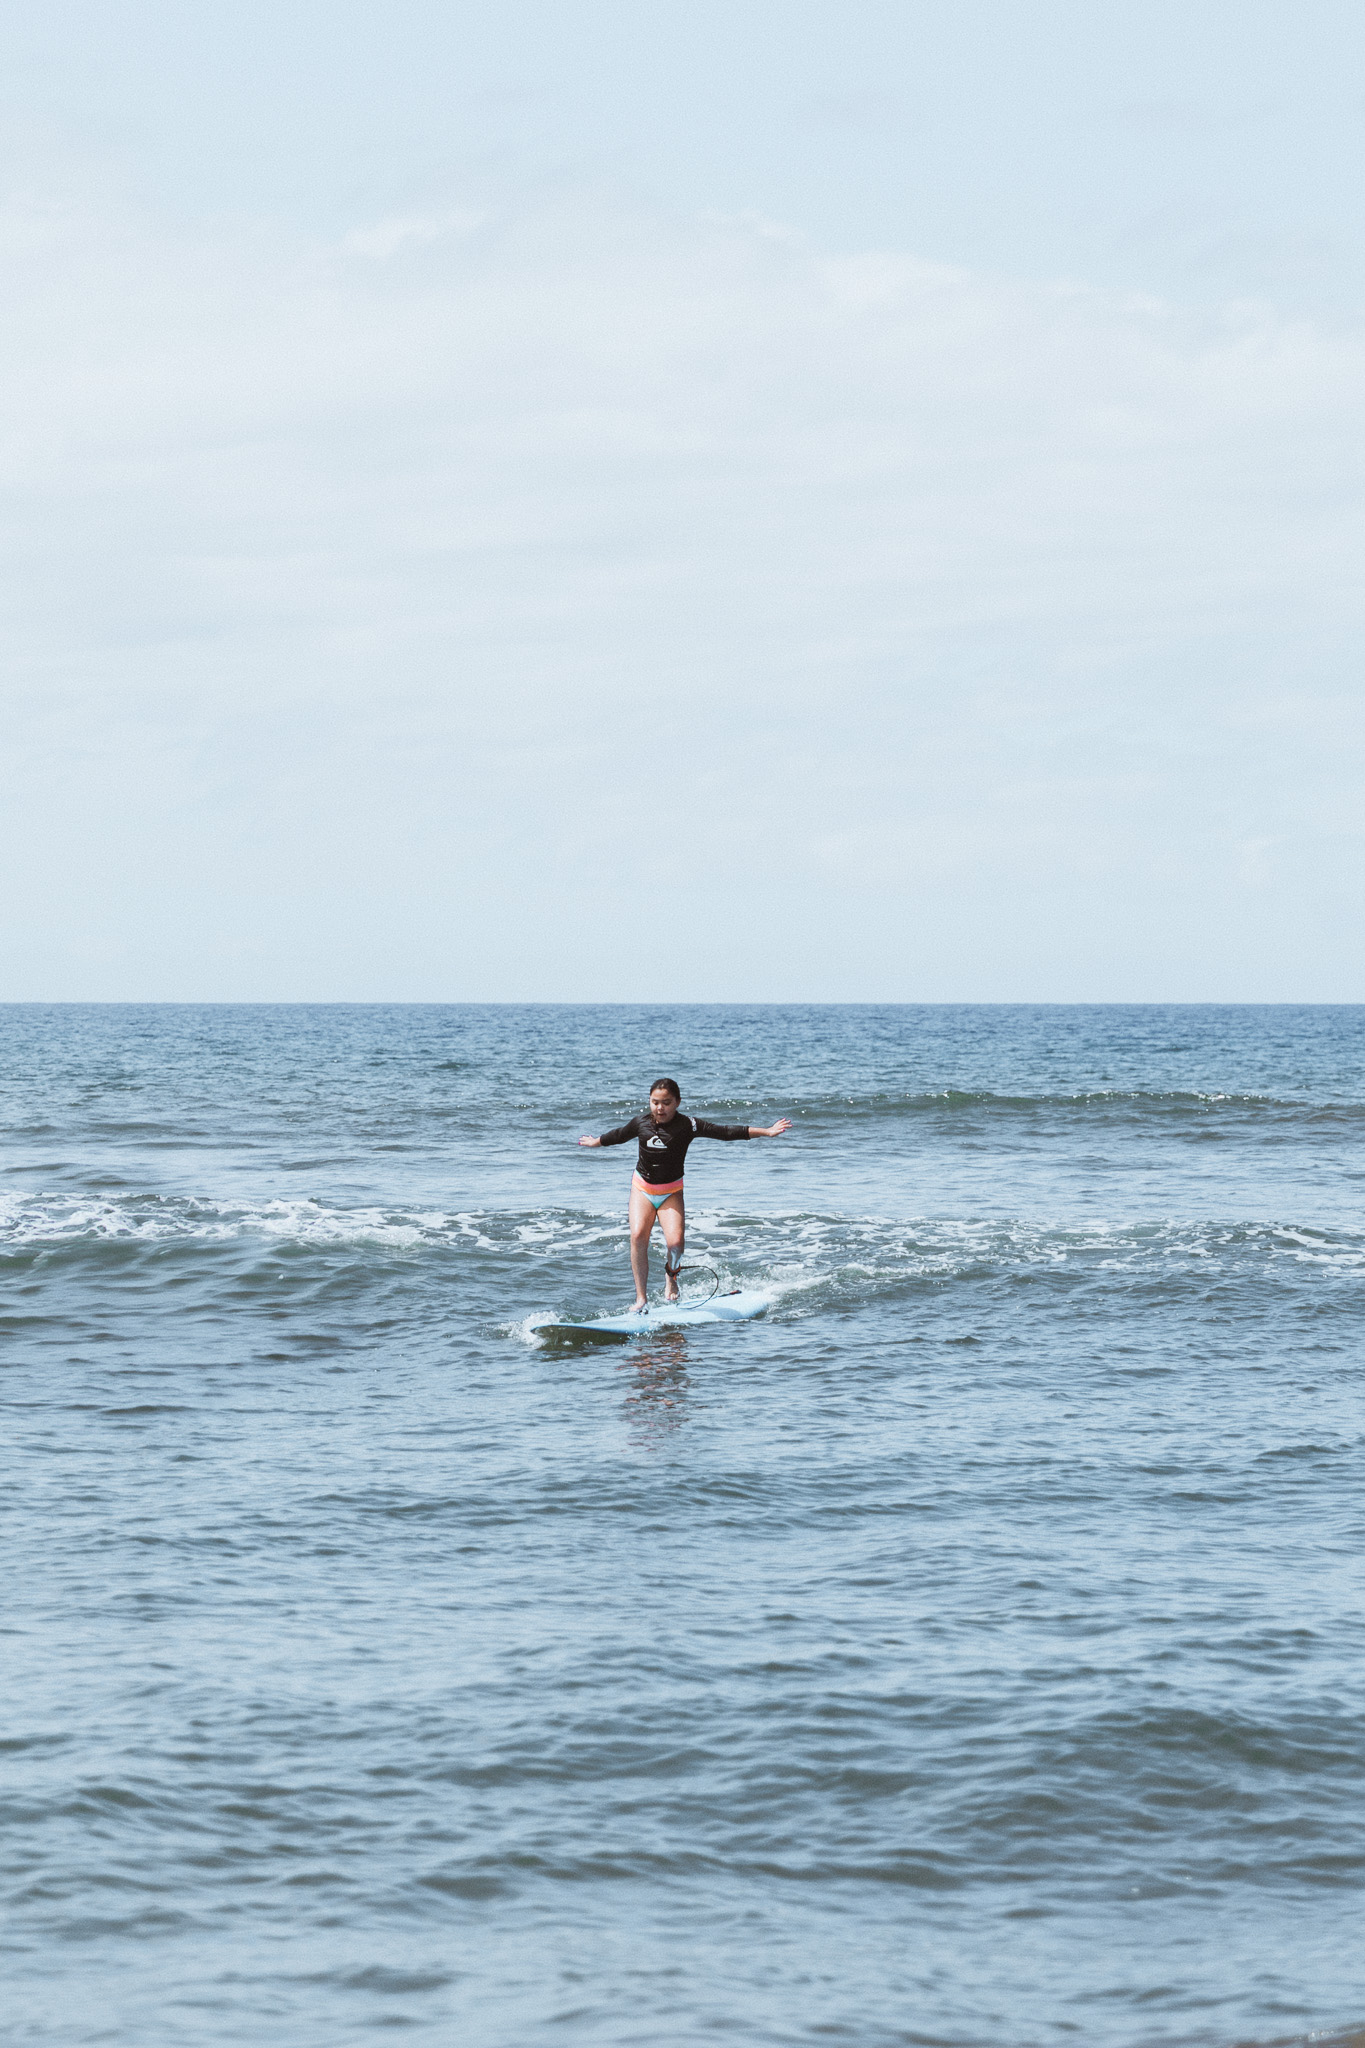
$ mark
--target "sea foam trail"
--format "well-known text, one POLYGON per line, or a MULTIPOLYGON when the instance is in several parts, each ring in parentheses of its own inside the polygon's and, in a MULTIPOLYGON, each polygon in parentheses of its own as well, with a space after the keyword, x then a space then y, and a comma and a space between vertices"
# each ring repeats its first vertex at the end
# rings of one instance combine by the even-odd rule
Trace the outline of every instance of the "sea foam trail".
MULTIPOLYGON (((910 1273, 949 1274, 989 1263, 995 1266, 1109 1262, 1127 1270, 1158 1270, 1174 1261, 1245 1260, 1260 1267, 1285 1259, 1353 1269, 1365 1260, 1365 1231, 1324 1230, 1305 1224, 1180 1219, 1046 1223, 1022 1218, 887 1217, 793 1212, 731 1214, 712 1203, 695 1206, 689 1220, 690 1250, 745 1257, 747 1269, 804 1284, 846 1271, 874 1279, 910 1273)), ((115 1242, 212 1245, 252 1240, 302 1247, 477 1249, 508 1261, 536 1261, 626 1242, 620 1216, 565 1210, 459 1211, 330 1206, 308 1197, 254 1203, 159 1195, 95 1196, 11 1192, 0 1196, 0 1256, 34 1248, 115 1242)))

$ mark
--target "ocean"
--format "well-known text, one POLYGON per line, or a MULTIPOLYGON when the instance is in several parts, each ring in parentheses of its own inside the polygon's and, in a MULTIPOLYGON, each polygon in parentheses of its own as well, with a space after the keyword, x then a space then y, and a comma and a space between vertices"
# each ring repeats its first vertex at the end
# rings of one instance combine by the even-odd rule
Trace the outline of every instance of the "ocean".
POLYGON ((1165 1007, 7 1006, 0 1010, 0 1360, 4 1368, 0 2032, 15 2043, 348 2048, 385 2030, 463 2048, 712 2043, 1124 2048, 1295 2040, 1365 2022, 1365 1427, 1365 1008, 1165 1007), (625 1217, 633 1148, 585 1152, 575 1140, 625 1120, 666 1072, 698 1115, 795 1126, 785 1139, 692 1147, 688 1170, 691 1253, 771 1303, 761 1320, 580 1349, 538 1342, 535 1317, 605 1313, 631 1301, 625 1217))

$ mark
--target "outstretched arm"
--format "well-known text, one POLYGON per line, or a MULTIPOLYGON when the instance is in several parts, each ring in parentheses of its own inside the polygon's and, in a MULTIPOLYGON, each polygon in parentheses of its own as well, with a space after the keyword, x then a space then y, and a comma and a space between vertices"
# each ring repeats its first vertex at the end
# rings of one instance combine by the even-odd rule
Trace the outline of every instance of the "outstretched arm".
POLYGON ((726 1141, 775 1136, 782 1134, 791 1127, 790 1119, 783 1118, 769 1128, 735 1124, 731 1125, 717 1124, 701 1118, 693 1118, 695 1136, 726 1141))
POLYGON ((627 1124, 596 1137, 585 1135, 580 1137, 578 1145, 589 1147, 609 1146, 627 1142, 639 1135, 639 1117, 631 1119, 627 1124))

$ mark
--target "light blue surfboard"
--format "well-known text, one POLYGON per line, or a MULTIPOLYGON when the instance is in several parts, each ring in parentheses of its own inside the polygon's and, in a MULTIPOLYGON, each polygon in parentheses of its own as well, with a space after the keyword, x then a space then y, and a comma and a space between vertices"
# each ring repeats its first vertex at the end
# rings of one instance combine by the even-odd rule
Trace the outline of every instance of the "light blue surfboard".
POLYGON ((550 1317, 534 1319, 526 1327, 539 1338, 618 1342, 665 1328, 689 1327, 751 1319, 760 1315, 772 1304, 768 1295, 752 1291, 740 1291, 725 1295, 719 1294, 700 1304, 654 1304, 642 1314, 622 1314, 582 1320, 550 1317))

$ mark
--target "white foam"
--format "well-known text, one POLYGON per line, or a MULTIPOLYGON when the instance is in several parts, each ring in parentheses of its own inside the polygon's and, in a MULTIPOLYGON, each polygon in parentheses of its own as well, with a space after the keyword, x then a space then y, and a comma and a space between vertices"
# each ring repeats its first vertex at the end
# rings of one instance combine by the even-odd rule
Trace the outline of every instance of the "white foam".
MULTIPOLYGON (((1352 1270, 1365 1266, 1365 1234, 1328 1231, 1302 1225, 1147 1219, 1069 1222, 1005 1218, 894 1218, 801 1213, 757 1215, 708 1208, 692 1219, 688 1252, 723 1274, 722 1285, 769 1286, 777 1299, 828 1283, 864 1290, 916 1278, 950 1278, 979 1268, 1020 1269, 1091 1265, 1095 1270, 1162 1273, 1217 1261, 1272 1266, 1278 1261, 1352 1270)), ((364 1205, 348 1208, 307 1197, 226 1200, 124 1193, 16 1192, 0 1192, 0 1245, 12 1247, 108 1242, 223 1242, 253 1238, 304 1247, 372 1246, 409 1258, 430 1249, 463 1250, 519 1262, 581 1259, 586 1279, 600 1279, 604 1252, 625 1263, 626 1234, 620 1217, 566 1210, 505 1211, 364 1205)))
POLYGON ((141 1242, 223 1242, 252 1235, 306 1245, 369 1243, 407 1250, 443 1237, 451 1220, 444 1215, 392 1212, 370 1207, 353 1210, 332 1209, 309 1198, 280 1199, 259 1203, 234 1203, 170 1197, 78 1197, 56 1194, 7 1197, 0 1207, 0 1242, 12 1245, 65 1244, 81 1240, 141 1242))

